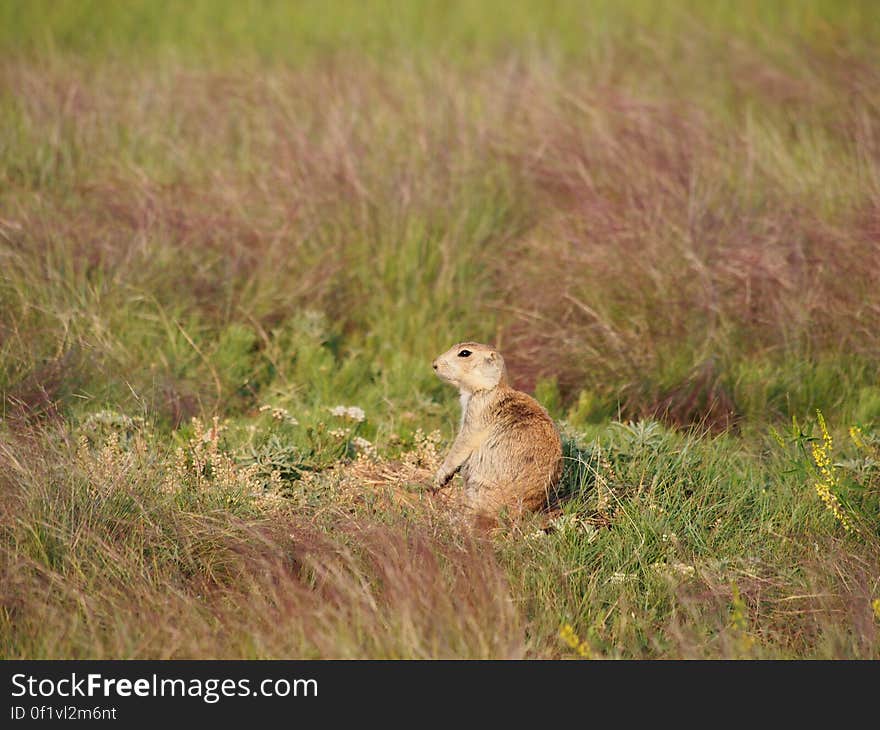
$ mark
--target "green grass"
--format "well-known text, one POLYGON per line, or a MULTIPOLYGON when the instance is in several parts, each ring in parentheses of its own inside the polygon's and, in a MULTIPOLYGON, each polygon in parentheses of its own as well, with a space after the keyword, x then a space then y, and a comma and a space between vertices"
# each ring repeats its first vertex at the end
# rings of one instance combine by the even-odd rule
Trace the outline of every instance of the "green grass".
POLYGON ((880 15, 872 2, 680 2, 230 3, 198 3, 8 2, 0 5, 0 655, 6 657, 879 657, 880 531, 880 250, 880 15), (432 358, 462 338, 497 343, 517 384, 543 402, 567 434, 560 512, 481 538, 426 495, 425 486, 458 421, 457 398, 430 370, 432 358), (817 494, 818 409, 834 434, 832 492, 856 529, 847 531, 817 494), (362 423, 331 414, 338 404, 363 408, 362 423))
POLYGON ((686 40, 681 35, 704 33, 732 39, 746 39, 769 49, 780 36, 793 36, 830 44, 868 44, 878 39, 873 4, 869 1, 809 0, 805 2, 746 2, 733 5, 722 0, 681 0, 673 4, 644 0, 617 3, 609 0, 555 0, 543 4, 527 0, 476 2, 472 0, 403 3, 386 0, 339 0, 330 5, 312 0, 235 3, 227 0, 196 0, 184 10, 172 2, 138 0, 122 4, 104 0, 11 2, 2 5, 2 46, 28 53, 73 53, 91 59, 129 56, 132 52, 224 64, 242 61, 295 62, 314 60, 333 53, 354 54, 387 59, 390 53, 406 53, 429 59, 441 52, 457 59, 484 60, 527 46, 546 47, 565 56, 593 58, 630 39, 632 32, 648 31, 667 42, 660 52, 675 52, 686 40))

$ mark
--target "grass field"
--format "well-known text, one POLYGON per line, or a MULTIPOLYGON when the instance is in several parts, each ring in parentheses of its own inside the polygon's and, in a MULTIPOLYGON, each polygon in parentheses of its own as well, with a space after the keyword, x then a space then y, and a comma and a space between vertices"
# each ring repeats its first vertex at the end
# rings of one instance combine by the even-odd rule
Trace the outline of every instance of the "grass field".
POLYGON ((880 658, 880 5, 869 1, 486 2, 198 2, 0 1, 0 658, 880 658), (429 368, 434 356, 464 338, 493 342, 504 352, 515 383, 545 404, 566 436, 561 511, 476 535, 426 486, 458 423, 458 398, 429 368))

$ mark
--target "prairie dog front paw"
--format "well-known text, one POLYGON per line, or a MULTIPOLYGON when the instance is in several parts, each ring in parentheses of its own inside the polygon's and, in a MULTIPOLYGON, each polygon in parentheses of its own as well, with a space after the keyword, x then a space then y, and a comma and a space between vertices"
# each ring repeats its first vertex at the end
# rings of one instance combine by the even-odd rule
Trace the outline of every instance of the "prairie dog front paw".
POLYGON ((442 468, 441 467, 436 474, 433 481, 433 488, 438 489, 444 487, 450 480, 453 475, 442 468))

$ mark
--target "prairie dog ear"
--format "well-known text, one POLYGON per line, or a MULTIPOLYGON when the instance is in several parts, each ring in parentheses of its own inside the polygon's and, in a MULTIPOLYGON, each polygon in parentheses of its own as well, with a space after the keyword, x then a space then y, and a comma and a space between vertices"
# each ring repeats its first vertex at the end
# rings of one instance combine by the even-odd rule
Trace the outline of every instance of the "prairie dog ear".
POLYGON ((494 375, 499 373, 502 366, 502 362, 500 357, 496 352, 492 351, 487 353, 484 357, 480 367, 481 371, 485 373, 494 375))

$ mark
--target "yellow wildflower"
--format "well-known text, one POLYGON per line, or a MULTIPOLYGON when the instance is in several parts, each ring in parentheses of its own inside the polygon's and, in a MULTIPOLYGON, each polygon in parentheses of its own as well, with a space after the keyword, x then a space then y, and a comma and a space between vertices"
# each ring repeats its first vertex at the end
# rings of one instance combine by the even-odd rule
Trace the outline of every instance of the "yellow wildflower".
POLYGON ((838 486, 838 478, 832 462, 833 440, 827 428, 825 420, 821 411, 817 411, 818 421, 822 435, 822 443, 812 443, 812 453, 820 476, 819 480, 815 485, 816 492, 826 507, 848 533, 856 531, 850 519, 844 511, 838 499, 832 490, 838 486))
POLYGON ((854 426, 849 427, 849 433, 852 440, 856 447, 862 450, 866 450, 866 445, 862 436, 862 431, 860 427, 854 426))
POLYGON ((586 641, 582 641, 570 624, 566 623, 560 629, 559 635, 562 640, 582 658, 591 658, 592 654, 586 641))

